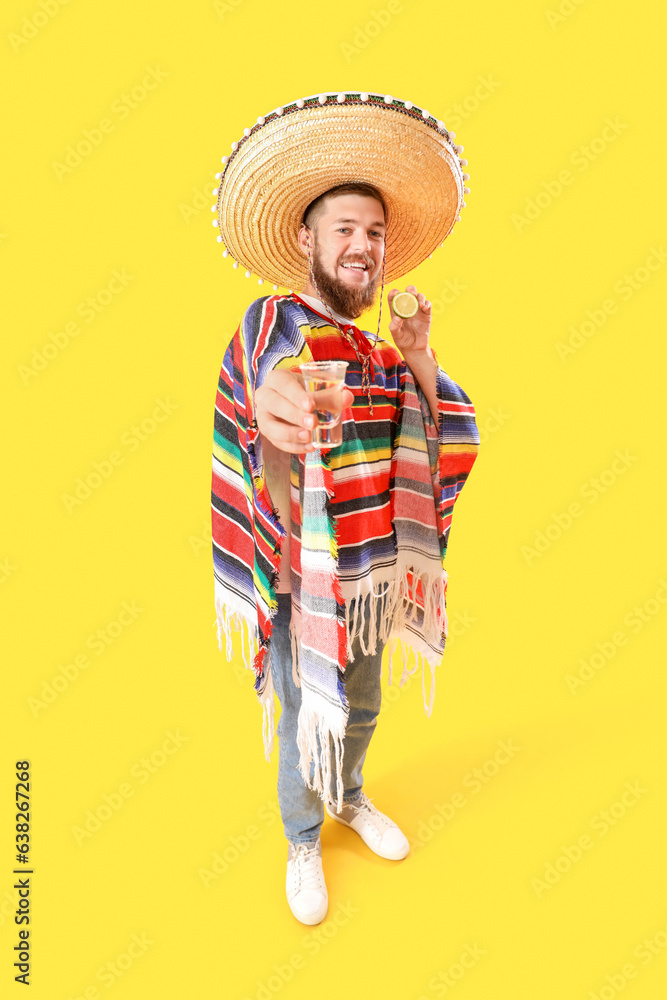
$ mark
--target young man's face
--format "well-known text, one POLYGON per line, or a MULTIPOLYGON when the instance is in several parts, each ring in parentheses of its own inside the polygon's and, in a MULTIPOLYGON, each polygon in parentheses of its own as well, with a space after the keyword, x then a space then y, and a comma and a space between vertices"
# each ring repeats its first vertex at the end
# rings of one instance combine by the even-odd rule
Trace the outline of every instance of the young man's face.
MULTIPOLYGON (((305 254, 309 239, 314 277, 322 297, 333 310, 347 317, 356 318, 373 305, 381 279, 385 240, 385 224, 382 204, 373 197, 350 193, 329 198, 325 203, 325 209, 312 232, 303 225, 299 233, 299 243, 305 254)), ((310 277, 303 290, 307 294, 319 297, 310 277)))

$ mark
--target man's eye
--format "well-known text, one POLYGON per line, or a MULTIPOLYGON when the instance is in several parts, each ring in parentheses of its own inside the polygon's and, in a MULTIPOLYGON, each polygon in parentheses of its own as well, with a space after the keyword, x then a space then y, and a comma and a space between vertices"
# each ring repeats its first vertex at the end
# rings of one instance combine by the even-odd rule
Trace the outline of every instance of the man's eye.
MULTIPOLYGON (((377 231, 370 231, 371 235, 376 237, 383 238, 383 234, 377 231)), ((351 230, 347 227, 339 227, 338 232, 350 232, 351 230)))

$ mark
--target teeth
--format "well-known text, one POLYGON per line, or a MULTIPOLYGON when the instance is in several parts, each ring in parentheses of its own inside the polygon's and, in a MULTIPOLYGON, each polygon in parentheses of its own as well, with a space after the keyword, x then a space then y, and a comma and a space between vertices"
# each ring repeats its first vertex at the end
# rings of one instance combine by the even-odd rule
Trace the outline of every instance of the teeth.
POLYGON ((362 264, 354 263, 346 263, 348 264, 344 264, 341 266, 348 268, 353 268, 365 270, 366 266, 362 264))

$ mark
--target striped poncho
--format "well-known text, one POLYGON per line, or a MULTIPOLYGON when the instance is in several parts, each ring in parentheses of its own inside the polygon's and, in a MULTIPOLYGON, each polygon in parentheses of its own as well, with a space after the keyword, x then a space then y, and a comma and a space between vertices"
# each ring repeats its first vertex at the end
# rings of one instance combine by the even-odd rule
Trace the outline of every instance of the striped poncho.
MULTIPOLYGON (((375 652, 378 615, 380 640, 405 643, 402 682, 421 665, 424 708, 431 715, 436 667, 444 651, 447 628, 445 559, 453 508, 477 455, 479 436, 472 402, 438 365, 436 377, 439 419, 437 428, 426 397, 397 349, 380 338, 372 353, 371 371, 372 417, 361 383, 361 366, 352 347, 327 318, 295 295, 273 295, 257 299, 248 308, 223 357, 216 396, 212 484, 212 529, 216 619, 219 647, 225 634, 227 659, 232 657, 231 630, 240 628, 244 663, 255 672, 255 689, 262 707, 265 756, 270 761, 274 734, 274 705, 270 661, 272 618, 277 609, 276 586, 280 574, 290 573, 292 600, 291 628, 294 682, 303 689, 297 737, 300 754, 299 769, 307 785, 338 810, 342 807, 342 758, 348 709, 344 680, 353 640, 358 633, 363 652, 375 652), (355 394, 351 406, 343 411, 343 440, 341 446, 290 457, 290 567, 281 567, 282 541, 287 537, 266 485, 261 438, 255 418, 255 392, 275 367, 298 372, 301 362, 334 358, 347 361, 346 386, 355 394), (427 706, 424 685, 424 663, 431 669, 431 693, 427 706), (414 650, 417 665, 407 673, 408 645, 414 650), (363 634, 368 623, 369 642, 366 647, 363 634), (336 759, 332 767, 330 738, 336 759)), ((366 333, 348 325, 363 354, 370 348, 366 333)))

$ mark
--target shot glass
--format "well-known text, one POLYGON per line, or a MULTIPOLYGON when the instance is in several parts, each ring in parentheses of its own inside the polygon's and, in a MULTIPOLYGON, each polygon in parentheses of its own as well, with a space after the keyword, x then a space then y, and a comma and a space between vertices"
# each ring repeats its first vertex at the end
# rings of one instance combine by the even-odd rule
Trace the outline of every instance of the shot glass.
MULTIPOLYGON (((331 389, 339 386, 341 391, 345 384, 345 378, 348 362, 340 361, 313 361, 299 366, 305 381, 306 389, 310 392, 316 392, 325 389, 331 389)), ((312 444, 317 448, 325 448, 334 447, 342 443, 342 424, 341 420, 342 410, 336 415, 326 410, 315 410, 316 421, 312 429, 311 438, 312 444)))

